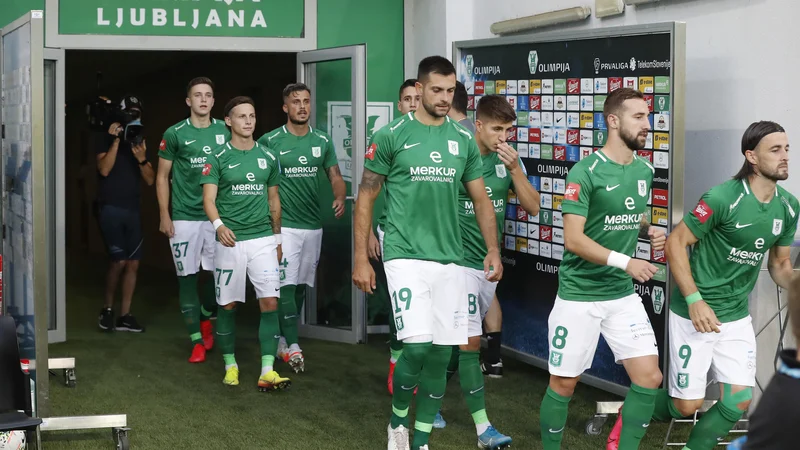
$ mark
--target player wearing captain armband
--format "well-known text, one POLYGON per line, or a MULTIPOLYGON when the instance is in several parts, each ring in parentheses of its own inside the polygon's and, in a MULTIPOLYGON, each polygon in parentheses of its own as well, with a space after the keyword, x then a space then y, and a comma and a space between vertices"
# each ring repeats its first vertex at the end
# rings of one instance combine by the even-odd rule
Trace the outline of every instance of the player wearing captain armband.
POLYGON ((225 120, 232 133, 231 141, 216 149, 204 168, 202 176, 204 209, 217 234, 214 264, 217 302, 219 307, 216 332, 218 345, 223 357, 226 373, 222 383, 231 386, 239 385, 239 369, 234 355, 235 339, 235 307, 246 300, 246 283, 248 278, 254 287, 261 311, 258 335, 261 346, 262 370, 257 384, 261 391, 279 390, 289 386, 291 380, 281 377, 273 368, 279 338, 278 299, 280 295, 279 262, 282 256, 281 223, 281 207, 278 189, 280 170, 279 160, 266 147, 254 141, 253 134, 256 122, 255 106, 251 98, 235 96, 225 107, 225 120))
POLYGON ((695 207, 674 230, 667 241, 666 256, 677 285, 670 303, 669 331, 670 341, 669 391, 659 390, 654 415, 655 420, 667 420, 691 415, 701 407, 705 396, 709 369, 720 386, 720 400, 702 416, 693 429, 684 450, 710 450, 727 435, 749 406, 756 375, 756 340, 748 308, 748 297, 754 287, 767 252, 769 274, 778 286, 788 290, 793 278, 790 248, 795 236, 800 205, 795 197, 776 183, 788 178, 788 140, 784 129, 776 123, 763 121, 751 124, 742 137, 741 151, 745 159, 742 169, 730 180, 714 187, 704 194, 695 207), (694 246, 689 257, 686 246, 694 246))
POLYGON ((656 394, 663 378, 658 366, 658 348, 654 334, 640 297, 634 293, 632 278, 644 283, 656 273, 656 267, 647 261, 632 259, 639 237, 650 238, 653 249, 663 249, 665 241, 664 229, 650 226, 644 219, 655 169, 645 160, 635 155, 635 151, 643 148, 650 128, 648 105, 640 91, 623 88, 614 91, 606 99, 603 112, 609 129, 608 141, 605 147, 579 162, 569 171, 563 206, 565 245, 564 258, 560 266, 558 294, 548 320, 550 382, 541 405, 540 422, 544 450, 560 449, 567 418, 568 404, 581 374, 590 367, 601 333, 608 343, 617 362, 624 365, 632 384, 621 410, 622 428, 620 448, 626 450, 637 449, 651 421, 656 394))

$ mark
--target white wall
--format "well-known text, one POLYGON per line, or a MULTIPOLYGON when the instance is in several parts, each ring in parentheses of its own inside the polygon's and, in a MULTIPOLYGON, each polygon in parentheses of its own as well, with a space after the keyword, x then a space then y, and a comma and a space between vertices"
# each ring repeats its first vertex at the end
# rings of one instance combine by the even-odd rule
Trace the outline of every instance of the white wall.
MULTIPOLYGON (((687 38, 686 81, 686 174, 685 204, 689 209, 706 189, 734 175, 743 161, 739 150, 742 132, 752 122, 758 120, 773 120, 783 124, 791 138, 800 139, 799 113, 800 89, 794 89, 794 83, 800 71, 800 54, 793 20, 800 16, 800 3, 795 0, 664 0, 655 4, 626 8, 624 15, 600 20, 592 16, 584 22, 547 30, 582 29, 672 21, 686 21, 687 38)), ((415 0, 415 16, 444 27, 445 33, 432 36, 430 30, 412 38, 415 42, 415 55, 408 55, 408 59, 418 61, 417 55, 450 53, 451 41, 496 37, 488 30, 494 22, 575 6, 594 6, 594 0, 454 0, 420 0, 415 0), (472 28, 438 16, 443 5, 447 14, 457 10, 460 18, 472 18, 472 28), (435 14, 420 10, 438 8, 435 14)), ((800 197, 800 170, 792 169, 790 179, 782 184, 800 197)))
POLYGON ((451 58, 453 41, 468 40, 473 38, 475 0, 405 0, 405 17, 411 17, 411 23, 406 25, 405 48, 405 78, 411 78, 416 77, 417 65, 420 60, 430 55, 439 55, 451 58))

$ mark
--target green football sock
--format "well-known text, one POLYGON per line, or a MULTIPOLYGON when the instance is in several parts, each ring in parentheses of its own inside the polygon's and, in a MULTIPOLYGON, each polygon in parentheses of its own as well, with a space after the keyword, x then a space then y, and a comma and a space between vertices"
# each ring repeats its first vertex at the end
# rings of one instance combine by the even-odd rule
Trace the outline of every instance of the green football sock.
POLYGON ((639 444, 646 432, 654 412, 656 396, 659 389, 650 389, 642 387, 632 383, 623 405, 622 412, 622 427, 620 435, 619 450, 635 450, 639 448, 639 444))
POLYGON ((658 421, 670 421, 672 418, 679 419, 683 417, 678 410, 674 402, 665 389, 658 389, 656 396, 653 416, 653 420, 658 421))
POLYGON ((478 429, 479 436, 490 424, 486 411, 485 400, 484 377, 480 367, 479 359, 480 351, 462 351, 460 353, 458 370, 459 374, 461 387, 469 410, 478 429))
POLYGON ((181 311, 187 331, 193 344, 203 344, 202 336, 200 330, 200 306, 198 297, 197 280, 197 274, 182 276, 178 276, 179 292, 179 303, 181 311))
POLYGON ((416 402, 416 413, 412 445, 411 450, 417 450, 428 443, 434 420, 441 407, 446 387, 446 369, 453 351, 452 346, 433 345, 424 362, 420 377, 419 390, 416 402))
POLYGON ((295 293, 296 289, 296 285, 288 285, 280 288, 280 294, 278 316, 280 327, 280 335, 284 336, 288 345, 298 344, 298 313, 296 307, 295 293))
POLYGON ((216 296, 213 272, 211 275, 201 282, 200 292, 201 308, 201 320, 207 320, 217 311, 218 307, 216 296))
POLYGON ((278 345, 280 328, 277 311, 268 311, 263 313, 262 311, 258 333, 262 357, 267 356, 275 357, 278 345))
POLYGON ((391 355, 391 359, 396 363, 399 359, 403 349, 403 342, 397 339, 397 331, 395 321, 393 317, 389 317, 390 339, 389 343, 391 355))
POLYGON ((235 345, 235 327, 236 329, 235 316, 236 312, 234 308, 230 310, 221 307, 218 312, 218 317, 216 327, 217 341, 217 345, 226 361, 226 365, 228 365, 226 355, 230 355, 231 359, 233 357, 235 345))
POLYGON ((401 425, 409 429, 409 424, 408 413, 411 402, 414 396, 414 391, 418 385, 422 368, 428 354, 432 348, 432 342, 420 343, 404 344, 404 349, 402 354, 396 365, 393 378, 393 383, 394 389, 392 399, 392 408, 391 427, 396 428, 401 425))
POLYGON ((295 293, 296 305, 296 309, 299 314, 301 312, 305 301, 307 285, 303 284, 298 284, 295 293))
POLYGON ((540 423, 542 442, 544 450, 560 450, 568 413, 568 407, 571 397, 565 397, 558 394, 548 386, 540 408, 540 423))
POLYGON ((460 350, 458 346, 453 346, 451 357, 450 357, 446 371, 446 380, 449 381, 453 377, 460 367, 459 362, 460 354, 460 350))
POLYGON ((717 444, 719 439, 724 438, 743 415, 743 412, 737 408, 731 408, 719 400, 703 415, 692 430, 686 446, 692 450, 712 450, 717 444))

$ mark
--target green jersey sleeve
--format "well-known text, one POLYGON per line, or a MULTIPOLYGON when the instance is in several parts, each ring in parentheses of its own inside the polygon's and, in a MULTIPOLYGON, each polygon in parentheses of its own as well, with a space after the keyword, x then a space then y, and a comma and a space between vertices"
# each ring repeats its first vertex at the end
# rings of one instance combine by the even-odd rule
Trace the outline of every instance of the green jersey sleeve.
POLYGON ((784 204, 784 206, 788 211, 788 216, 790 217, 790 221, 786 225, 784 231, 775 245, 785 247, 791 246, 794 241, 797 229, 798 219, 797 211, 800 206, 794 197, 788 198, 782 195, 781 199, 784 204))
POLYGON ((336 151, 332 140, 329 140, 325 146, 325 154, 323 164, 325 170, 329 169, 331 167, 338 165, 338 161, 336 155, 336 151))
POLYGON ((257 141, 258 144, 265 148, 271 148, 269 145, 268 133, 266 133, 260 137, 257 141))
POLYGON ((173 161, 177 155, 178 149, 178 141, 176 135, 176 133, 173 128, 169 128, 164 134, 161 142, 159 148, 158 156, 166 160, 173 161))
POLYGON ((567 184, 564 197, 562 204, 562 210, 563 214, 573 214, 585 217, 588 215, 590 198, 593 190, 593 183, 591 179, 590 174, 586 169, 585 165, 576 165, 573 169, 569 171, 566 181, 567 184))
POLYGON ((271 151, 265 151, 266 155, 270 158, 270 172, 268 176, 267 182, 267 186, 271 187, 279 185, 280 175, 281 170, 279 160, 275 157, 271 151))
POLYGON ((698 240, 702 238, 724 220, 727 211, 725 198, 720 191, 719 187, 714 187, 703 195, 693 210, 684 216, 684 222, 698 240))
POLYGON ((483 164, 479 149, 476 144, 474 139, 470 139, 468 144, 467 159, 464 172, 462 178, 462 182, 469 182, 481 177, 483 173, 483 164))
POLYGON ((368 148, 365 155, 365 168, 377 174, 387 176, 394 156, 393 141, 391 133, 384 130, 388 127, 384 127, 373 136, 372 142, 368 148))
POLYGON ((200 184, 209 184, 218 185, 220 177, 220 166, 218 158, 212 155, 213 156, 208 157, 206 163, 203 168, 202 172, 202 176, 200 180, 200 184))

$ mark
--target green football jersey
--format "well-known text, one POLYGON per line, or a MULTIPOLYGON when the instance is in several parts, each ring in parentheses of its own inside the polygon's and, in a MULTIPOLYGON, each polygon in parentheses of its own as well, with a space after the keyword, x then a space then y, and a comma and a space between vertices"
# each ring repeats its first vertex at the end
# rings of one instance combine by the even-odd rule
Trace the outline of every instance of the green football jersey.
POLYGON ((279 185, 280 166, 277 158, 264 147, 256 142, 253 148, 244 151, 234 148, 230 142, 215 150, 216 154, 210 157, 203 170, 202 184, 214 184, 218 186, 216 204, 221 220, 235 234, 237 241, 244 241, 273 235, 268 200, 268 188, 279 185))
POLYGON ((387 216, 384 231, 384 262, 396 259, 413 259, 433 261, 445 264, 459 262, 464 258, 458 215, 458 191, 461 184, 481 177, 482 169, 480 154, 473 136, 460 125, 446 117, 444 124, 437 126, 428 126, 420 123, 415 117, 413 112, 398 118, 375 133, 365 156, 365 168, 375 173, 386 176, 385 185, 390 194, 387 198, 387 216))
MULTIPOLYGON (((683 221, 698 240, 691 253, 690 265, 693 278, 703 299, 712 308, 720 322, 732 322, 748 316, 748 296, 755 286, 766 252, 774 246, 789 247, 794 240, 800 206, 796 198, 778 185, 770 203, 761 203, 751 191, 747 180, 734 179, 716 186, 704 194, 694 209, 684 217, 683 221)), ((670 304, 670 310, 682 317, 689 319, 688 306, 684 298, 676 286, 670 304)))
POLYGON ((258 141, 262 145, 270 148, 275 156, 279 158, 281 169, 280 183, 282 214, 282 225, 289 228, 308 229, 318 229, 322 227, 320 214, 318 173, 338 164, 334 146, 329 135, 320 130, 309 127, 309 132, 303 136, 294 136, 284 125, 262 136, 258 141))
MULTIPOLYGON (((458 264, 465 267, 482 270, 484 259, 487 253, 487 248, 475 215, 473 202, 466 189, 462 184, 459 189, 458 207, 459 211, 459 222, 462 236, 464 251, 464 259, 458 264)), ((501 238, 509 189, 513 189, 513 184, 510 173, 495 151, 481 156, 483 172, 483 177, 487 193, 493 204, 496 219, 498 244, 501 238)), ((518 166, 525 172, 525 167, 521 159, 518 166)))
POLYGON ((192 125, 190 120, 186 119, 168 128, 164 135, 159 147, 159 157, 172 162, 172 220, 206 221, 207 217, 203 209, 202 198, 202 188, 200 180, 203 169, 213 151, 230 140, 230 133, 224 122, 212 118, 210 126, 206 128, 197 128, 192 125))
MULTIPOLYGON (((569 172, 566 181, 567 185, 562 206, 563 215, 576 214, 586 218, 584 234, 604 248, 634 257, 641 223, 646 211, 655 168, 645 160, 635 155, 631 164, 621 165, 611 160, 600 150, 576 163, 569 172)), ((594 264, 565 249, 563 259, 560 265, 558 296, 564 300, 581 301, 601 301, 618 299, 634 293, 632 278, 623 270, 611 266, 594 264)))

